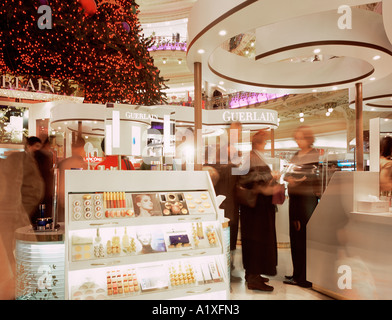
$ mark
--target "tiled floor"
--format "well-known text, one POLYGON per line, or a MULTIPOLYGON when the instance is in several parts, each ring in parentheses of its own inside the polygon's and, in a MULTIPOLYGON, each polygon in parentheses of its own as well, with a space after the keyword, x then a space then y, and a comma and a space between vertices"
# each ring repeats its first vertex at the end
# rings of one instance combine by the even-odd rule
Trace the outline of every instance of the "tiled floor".
POLYGON ((270 280, 268 284, 274 287, 273 292, 266 292, 254 290, 249 290, 246 285, 244 278, 244 270, 242 266, 241 247, 238 245, 234 258, 234 268, 232 275, 236 276, 236 280, 231 281, 231 294, 230 299, 233 300, 331 300, 331 298, 309 288, 302 288, 298 286, 283 284, 284 276, 292 274, 292 267, 290 249, 278 249, 278 271, 277 275, 273 277, 269 277, 270 280))

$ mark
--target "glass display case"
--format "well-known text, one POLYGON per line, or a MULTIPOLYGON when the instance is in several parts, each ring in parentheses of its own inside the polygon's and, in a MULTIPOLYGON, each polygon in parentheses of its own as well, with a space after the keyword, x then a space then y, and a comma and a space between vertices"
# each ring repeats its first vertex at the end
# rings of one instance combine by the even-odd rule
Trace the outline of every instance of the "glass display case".
POLYGON ((195 295, 201 300, 205 293, 206 299, 227 299, 229 283, 227 268, 227 249, 222 238, 222 225, 223 219, 220 215, 213 186, 207 172, 141 171, 70 171, 66 172, 65 188, 66 192, 66 229, 65 233, 66 253, 66 298, 74 300, 86 299, 186 299, 195 295))

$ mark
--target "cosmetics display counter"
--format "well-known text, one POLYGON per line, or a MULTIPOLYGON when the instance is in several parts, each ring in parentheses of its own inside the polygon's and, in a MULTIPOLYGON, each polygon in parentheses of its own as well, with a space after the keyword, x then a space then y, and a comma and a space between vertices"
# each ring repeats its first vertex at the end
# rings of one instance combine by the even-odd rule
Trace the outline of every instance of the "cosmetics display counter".
POLYGON ((71 171, 66 172, 65 188, 66 194, 66 228, 65 232, 66 254, 66 299, 170 299, 196 297, 200 299, 228 299, 227 249, 223 238, 222 219, 220 215, 214 190, 208 172, 144 171, 71 171))
POLYGON ((38 231, 29 226, 17 229, 15 233, 16 243, 15 251, 16 263, 16 299, 21 300, 61 300, 65 298, 65 272, 64 270, 65 260, 64 225, 61 223, 59 229, 55 230, 38 231))
POLYGON ((379 172, 335 172, 330 182, 307 226, 307 279, 313 283, 313 288, 338 299, 392 299, 392 293, 392 253, 390 246, 392 239, 392 215, 388 206, 384 213, 379 207, 384 205, 382 201, 375 201, 379 194, 379 172), (363 206, 364 202, 369 207, 369 211, 365 211, 363 206))

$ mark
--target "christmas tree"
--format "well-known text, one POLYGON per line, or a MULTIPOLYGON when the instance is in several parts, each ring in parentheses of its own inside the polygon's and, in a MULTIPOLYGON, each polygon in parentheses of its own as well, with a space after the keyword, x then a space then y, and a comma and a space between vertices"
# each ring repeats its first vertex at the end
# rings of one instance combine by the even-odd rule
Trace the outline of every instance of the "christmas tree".
POLYGON ((116 102, 134 104, 150 105, 163 103, 167 100, 163 89, 167 88, 164 80, 160 75, 148 50, 152 44, 150 39, 144 39, 138 17, 138 6, 134 0, 104 0, 97 3, 93 0, 2 0, 0 4, 0 72, 19 76, 34 76, 47 80, 58 81, 64 94, 71 94, 70 82, 75 81, 84 89, 85 102, 98 103, 116 102), (46 7, 50 10, 43 11, 46 7))

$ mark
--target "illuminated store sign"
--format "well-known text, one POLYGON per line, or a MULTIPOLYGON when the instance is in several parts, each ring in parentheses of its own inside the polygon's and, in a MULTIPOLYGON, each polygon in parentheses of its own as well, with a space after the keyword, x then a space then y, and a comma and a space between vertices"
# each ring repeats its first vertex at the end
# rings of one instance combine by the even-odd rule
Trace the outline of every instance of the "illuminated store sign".
POLYGON ((266 123, 277 124, 277 112, 269 110, 268 111, 264 110, 258 111, 224 111, 222 115, 223 120, 227 122, 256 123, 266 123))
POLYGON ((158 119, 158 116, 153 114, 142 113, 132 112, 127 111, 126 113, 125 111, 125 118, 133 120, 147 120, 158 119))
POLYGON ((38 91, 42 92, 55 93, 55 89, 53 85, 47 80, 42 79, 26 78, 19 76, 6 75, 2 75, 1 80, 1 86, 0 88, 5 89, 19 90, 28 91, 34 91, 32 92, 38 91))

